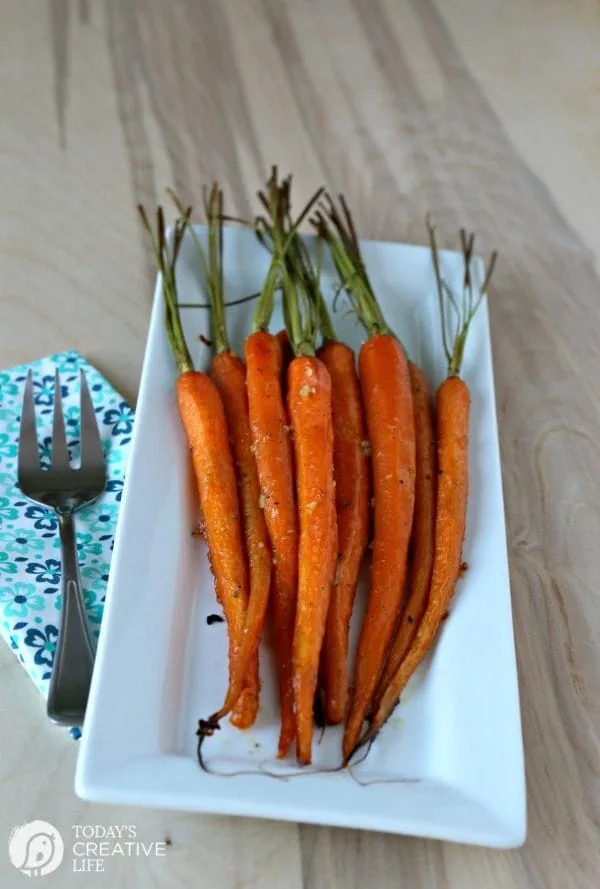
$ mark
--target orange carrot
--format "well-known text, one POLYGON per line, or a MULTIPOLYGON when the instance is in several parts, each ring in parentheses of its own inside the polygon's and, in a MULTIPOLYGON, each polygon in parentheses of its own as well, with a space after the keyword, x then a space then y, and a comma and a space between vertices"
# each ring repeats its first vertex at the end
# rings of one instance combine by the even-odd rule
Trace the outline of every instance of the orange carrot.
POLYGON ((310 764, 312 755, 313 718, 321 652, 331 591, 335 575, 337 548, 337 530, 333 458, 333 436, 331 379, 326 367, 314 353, 318 330, 316 305, 305 275, 303 243, 290 217, 290 199, 291 181, 289 177, 272 194, 273 200, 268 207, 269 217, 265 224, 275 263, 280 270, 286 328, 294 357, 289 365, 287 377, 287 407, 293 434, 297 505, 299 520, 298 581, 296 615, 293 642, 293 674, 297 740, 297 759, 302 764, 310 764))
POLYGON ((248 595, 248 576, 241 523, 235 467, 229 440, 229 431, 224 408, 218 389, 207 374, 189 370, 178 377, 176 385, 179 410, 191 451, 194 470, 198 486, 205 526, 205 537, 209 551, 211 568, 214 575, 219 599, 224 611, 229 633, 229 668, 230 682, 235 674, 235 667, 244 628, 248 595))
MULTIPOLYGON (((286 276, 285 257, 289 244, 279 241, 279 227, 282 221, 282 198, 289 188, 289 179, 280 184, 274 167, 267 186, 267 193, 260 192, 259 197, 270 219, 259 216, 257 234, 263 244, 270 240, 273 255, 253 321, 253 331, 246 339, 247 385, 253 440, 265 515, 273 556, 274 587, 272 601, 278 667, 281 725, 278 749, 278 757, 285 757, 296 734, 292 652, 294 642, 298 587, 298 559, 299 533, 294 480, 294 455, 290 440, 282 380, 285 341, 281 333, 277 336, 269 333, 267 329, 272 315, 275 291, 281 287, 286 276)), ((319 190, 295 222, 297 226, 320 194, 319 190)))
POLYGON ((344 720, 348 703, 349 687, 348 658, 350 621, 357 587, 359 571, 368 541, 369 523, 369 477, 365 423, 353 350, 341 342, 329 342, 317 353, 330 373, 332 384, 333 423, 334 433, 334 476, 336 484, 336 506, 338 537, 338 561, 328 614, 323 653, 323 677, 325 718, 329 724, 336 724, 344 720))
POLYGON ((218 598, 224 610, 229 634, 229 676, 233 674, 245 620, 246 603, 248 596, 248 575, 240 514, 237 481, 225 412, 219 391, 208 375, 195 370, 185 339, 178 310, 175 265, 191 212, 191 208, 175 223, 171 256, 166 243, 164 217, 161 207, 157 213, 157 237, 155 237, 144 209, 139 207, 140 216, 148 234, 161 274, 166 313, 167 334, 179 372, 176 384, 178 409, 190 448, 204 523, 204 532, 218 598))
POLYGON ((402 347, 387 325, 379 307, 361 258, 359 244, 349 212, 342 197, 343 219, 330 201, 328 212, 329 222, 321 215, 318 219, 319 232, 325 237, 340 277, 368 334, 359 354, 359 376, 372 457, 372 473, 374 516, 374 534, 372 546, 371 580, 366 612, 361 628, 356 658, 353 687, 343 740, 344 760, 354 750, 371 703, 401 607, 414 509, 416 464, 413 408, 407 357, 402 347))
MULTIPOLYGON (((208 245, 206 253, 192 230, 202 267, 211 310, 212 344, 214 352, 209 374, 219 391, 224 407, 236 472, 249 575, 249 595, 244 603, 246 617, 238 642, 238 658, 223 705, 209 720, 215 724, 232 710, 231 723, 239 728, 248 728, 255 722, 259 703, 259 648, 271 583, 271 555, 266 525, 260 505, 260 493, 256 463, 253 452, 246 385, 246 370, 243 362, 232 350, 227 331, 223 277, 223 194, 215 183, 209 193, 205 193, 205 210, 208 226, 208 245)), ((181 212, 180 201, 173 195, 174 200, 181 212)))
MULTIPOLYGON (((372 739, 392 712, 409 680, 435 642, 454 593, 461 568, 461 553, 465 531, 468 495, 469 425, 471 399, 468 386, 460 374, 466 340, 471 321, 482 299, 490 279, 496 258, 493 253, 479 296, 474 298, 470 267, 475 237, 460 231, 465 261, 465 270, 463 299, 456 299, 442 279, 434 231, 430 226, 429 231, 440 306, 444 348, 448 362, 448 376, 438 387, 435 400, 438 472, 433 570, 428 603, 414 639, 405 656, 398 666, 377 707, 368 730, 361 740, 361 745, 372 739), (458 319, 451 346, 448 343, 447 319, 444 306, 446 299, 451 299, 454 315, 458 319)), ((355 751, 348 751, 348 758, 355 751)))
POLYGON ((215 718, 220 719, 233 707, 231 722, 239 728, 249 728, 256 719, 259 701, 259 648, 271 583, 271 549, 264 516, 260 504, 260 491, 252 441, 246 386, 246 369, 240 358, 229 350, 216 354, 211 366, 210 375, 222 396, 237 474, 250 578, 250 590, 246 616, 235 673, 223 706, 215 718))
POLYGON ((356 744, 376 686, 402 601, 415 498, 415 443, 411 393, 406 356, 394 336, 385 333, 372 335, 361 348, 359 359, 360 376, 368 433, 372 451, 374 506, 374 532, 372 548, 371 586, 357 651, 353 694, 344 737, 344 755, 350 752, 356 744))
POLYGON ((334 581, 337 550, 333 469, 333 434, 331 404, 331 381, 327 370, 320 360, 312 356, 298 356, 291 362, 288 373, 288 409, 293 431, 297 479, 296 483, 300 528, 298 564, 298 594, 293 649, 294 688, 297 730, 297 759, 302 764, 310 764, 312 755, 313 708, 318 676, 320 653, 324 634, 331 589, 334 581))
POLYGON ((361 563, 367 546, 369 529, 369 472, 365 423, 354 353, 347 345, 334 339, 330 329, 325 345, 318 351, 318 356, 327 368, 331 377, 334 445, 334 469, 338 539, 338 558, 336 574, 329 607, 323 651, 323 678, 325 718, 329 724, 337 724, 344 719, 348 702, 349 688, 348 662, 349 628, 361 563))
POLYGON ((435 523, 436 459, 433 407, 426 376, 417 365, 409 361, 409 370, 413 402, 416 446, 416 476, 415 509, 411 543, 411 564, 408 599, 402 612, 396 634, 375 698, 377 703, 409 648, 417 630, 427 603, 433 563, 435 523))
POLYGON ((280 757, 285 757, 295 736, 292 676, 292 650, 297 590, 298 533, 294 489, 291 446, 281 388, 282 355, 280 346, 275 336, 259 329, 247 337, 245 343, 245 354, 247 369, 247 389, 252 436, 261 493, 261 500, 273 554, 273 580, 272 605, 278 666, 281 715, 281 729, 278 748, 280 757))
POLYGON ((317 710, 322 711, 325 723, 336 724, 343 720, 348 702, 348 659, 349 627, 361 562, 367 545, 369 525, 369 473, 365 424, 354 353, 348 346, 338 341, 322 293, 320 283, 320 252, 313 261, 302 238, 295 236, 288 255, 290 273, 305 297, 304 301, 315 316, 323 338, 323 345, 317 354, 329 372, 332 390, 332 414, 334 441, 334 472, 336 509, 331 521, 338 540, 337 566, 331 593, 320 665, 319 681, 323 696, 317 702, 317 710))

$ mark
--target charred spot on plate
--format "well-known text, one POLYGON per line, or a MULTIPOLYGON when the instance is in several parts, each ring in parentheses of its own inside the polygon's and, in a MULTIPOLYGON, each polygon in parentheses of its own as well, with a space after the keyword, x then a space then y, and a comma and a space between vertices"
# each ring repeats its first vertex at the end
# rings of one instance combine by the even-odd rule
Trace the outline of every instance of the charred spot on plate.
POLYGON ((216 614, 209 614, 206 619, 206 623, 210 626, 216 623, 224 622, 223 616, 216 614))

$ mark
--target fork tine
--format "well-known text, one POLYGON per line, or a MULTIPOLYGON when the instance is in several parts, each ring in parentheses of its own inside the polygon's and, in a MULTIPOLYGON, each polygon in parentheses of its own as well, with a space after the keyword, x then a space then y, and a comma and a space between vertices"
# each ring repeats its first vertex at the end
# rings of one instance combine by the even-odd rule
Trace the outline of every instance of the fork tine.
POLYGON ((104 466, 104 452, 91 396, 84 371, 82 368, 80 372, 81 386, 80 398, 81 424, 81 468, 86 469, 100 468, 104 466))
POLYGON ((56 369, 55 376, 55 390, 52 441, 52 469, 62 469, 67 468, 70 464, 66 437, 62 404, 61 386, 59 373, 56 369))
POLYGON ((35 410, 33 392, 33 371, 29 369, 24 391, 20 427, 18 455, 18 474, 20 478, 24 472, 40 468, 37 436, 35 410))

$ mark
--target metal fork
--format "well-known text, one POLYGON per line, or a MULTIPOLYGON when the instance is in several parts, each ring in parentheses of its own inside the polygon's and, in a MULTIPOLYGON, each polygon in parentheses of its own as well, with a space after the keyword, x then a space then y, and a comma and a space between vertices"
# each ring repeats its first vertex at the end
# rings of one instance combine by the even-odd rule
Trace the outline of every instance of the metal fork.
POLYGON ((47 701, 47 713, 50 720, 57 725, 78 727, 83 724, 94 661, 94 651, 88 627, 77 558, 74 512, 101 496, 106 484, 106 471, 103 450, 90 394, 85 376, 81 369, 80 417, 81 460, 79 469, 73 469, 70 464, 63 415, 60 378, 56 371, 52 442, 51 469, 42 469, 39 459, 33 391, 33 373, 29 371, 24 392, 18 458, 18 485, 28 499, 55 511, 58 519, 62 557, 61 588, 62 602, 57 643, 47 701))

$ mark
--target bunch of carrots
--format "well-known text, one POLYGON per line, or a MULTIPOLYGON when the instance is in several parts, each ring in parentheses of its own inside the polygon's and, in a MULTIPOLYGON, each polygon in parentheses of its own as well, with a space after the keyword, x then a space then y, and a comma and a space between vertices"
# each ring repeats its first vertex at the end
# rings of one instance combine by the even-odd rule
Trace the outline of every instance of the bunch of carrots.
POLYGON ((167 244, 163 211, 158 208, 155 232, 143 208, 139 208, 161 274, 167 333, 179 372, 176 389, 180 415, 191 452, 216 595, 226 618, 229 647, 228 687, 220 710, 199 722, 200 746, 227 715, 240 730, 254 725, 260 704, 259 649, 267 619, 274 629, 281 719, 277 755, 285 759, 294 743, 298 763, 311 763, 316 701, 321 701, 326 724, 343 724, 343 763, 347 765, 358 749, 375 738, 397 704, 406 685, 436 641, 460 576, 468 494, 470 392, 461 372, 469 327, 488 286, 496 257, 493 253, 482 285, 472 281, 473 236, 460 231, 465 268, 462 294, 457 298, 442 276, 434 227, 428 226, 448 375, 435 391, 385 319, 363 261, 352 217, 343 197, 337 205, 321 188, 295 218, 292 213, 291 176, 280 181, 275 167, 265 189, 259 192, 260 212, 250 224, 271 258, 241 357, 232 350, 227 331, 223 268, 223 194, 216 184, 204 195, 208 246, 202 247, 190 222, 192 212, 171 195, 180 213, 167 244), (198 250, 212 318, 212 359, 207 372, 194 369, 179 315, 175 269, 181 244, 188 228, 198 250), (338 339, 320 286, 323 251, 327 250, 366 336, 358 355, 338 339), (352 673, 349 664, 349 630, 361 566, 370 555, 369 591, 352 673), (315 227, 317 249, 313 256, 299 230, 307 219, 315 227), (285 329, 270 331, 276 296, 281 295, 285 329))

